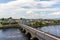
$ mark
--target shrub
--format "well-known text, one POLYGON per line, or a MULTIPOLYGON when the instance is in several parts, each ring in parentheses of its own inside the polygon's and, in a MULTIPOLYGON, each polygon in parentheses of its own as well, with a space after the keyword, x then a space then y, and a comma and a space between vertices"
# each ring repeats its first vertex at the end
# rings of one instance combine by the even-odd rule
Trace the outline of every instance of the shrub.
POLYGON ((18 22, 11 22, 11 24, 18 24, 18 22))
POLYGON ((2 22, 1 24, 4 25, 8 25, 10 23, 6 22, 2 22))

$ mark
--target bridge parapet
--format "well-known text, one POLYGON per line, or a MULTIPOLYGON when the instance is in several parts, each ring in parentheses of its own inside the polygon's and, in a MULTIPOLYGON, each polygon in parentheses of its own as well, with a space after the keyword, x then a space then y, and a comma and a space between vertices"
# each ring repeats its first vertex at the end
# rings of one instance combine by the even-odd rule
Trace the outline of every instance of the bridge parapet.
POLYGON ((19 24, 19 26, 30 32, 32 34, 33 34, 40 40, 41 37, 42 39, 43 40, 60 40, 60 38, 54 36, 46 33, 44 32, 31 27, 21 24, 19 24))

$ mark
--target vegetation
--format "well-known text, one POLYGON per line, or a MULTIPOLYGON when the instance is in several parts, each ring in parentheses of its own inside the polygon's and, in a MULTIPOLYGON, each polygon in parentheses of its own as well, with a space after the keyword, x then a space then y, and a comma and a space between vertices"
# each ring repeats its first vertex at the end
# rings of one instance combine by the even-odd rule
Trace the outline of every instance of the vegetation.
POLYGON ((60 24, 60 20, 55 20, 53 21, 57 24, 60 24))
POLYGON ((14 19, 11 17, 7 18, 10 19, 14 19))
POLYGON ((1 20, 4 20, 4 18, 1 18, 1 20))
POLYGON ((20 18, 20 20, 25 20, 25 18, 20 18))
POLYGON ((10 23, 6 22, 2 22, 1 24, 4 25, 8 25, 10 23))
POLYGON ((2 27, 2 24, 0 22, 0 27, 2 27))
POLYGON ((18 24, 18 22, 13 22, 10 24, 18 24))
POLYGON ((27 25, 33 27, 35 27, 33 28, 40 27, 52 25, 55 25, 60 24, 60 20, 53 20, 54 23, 49 23, 41 21, 43 22, 36 22, 32 24, 27 25))
POLYGON ((35 27, 33 28, 40 27, 50 25, 47 23, 40 22, 36 22, 34 24, 30 24, 27 26, 35 27))
POLYGON ((5 25, 14 24, 18 24, 18 22, 13 22, 15 21, 11 22, 10 23, 9 19, 14 19, 11 17, 7 18, 1 18, 0 20, 1 20, 0 24, 5 25), (8 21, 9 21, 9 22, 8 23, 8 21))
POLYGON ((10 22, 12 23, 8 22, 1 22, 2 25, 6 25, 13 24, 18 24, 18 22, 10 22))

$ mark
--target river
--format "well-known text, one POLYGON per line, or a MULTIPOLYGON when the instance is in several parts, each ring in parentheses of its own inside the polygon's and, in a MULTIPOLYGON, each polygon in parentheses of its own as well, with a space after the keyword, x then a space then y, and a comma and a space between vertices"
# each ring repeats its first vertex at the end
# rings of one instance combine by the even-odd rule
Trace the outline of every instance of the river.
POLYGON ((10 28, 12 29, 4 29, 6 30, 1 29, 0 32, 0 40, 28 40, 26 36, 24 36, 24 35, 20 30, 15 28, 10 28))
POLYGON ((60 25, 52 25, 54 26, 49 26, 39 27, 36 29, 41 30, 50 34, 54 35, 58 37, 60 37, 60 25))

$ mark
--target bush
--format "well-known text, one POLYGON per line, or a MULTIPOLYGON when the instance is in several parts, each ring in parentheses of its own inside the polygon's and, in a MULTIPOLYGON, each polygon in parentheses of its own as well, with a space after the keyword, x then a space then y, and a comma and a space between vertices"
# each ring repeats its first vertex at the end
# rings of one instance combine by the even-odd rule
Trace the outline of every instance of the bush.
POLYGON ((4 25, 8 25, 10 23, 6 22, 2 22, 1 24, 4 25))
POLYGON ((11 24, 18 24, 18 22, 11 22, 11 24))
POLYGON ((18 24, 18 22, 10 22, 12 23, 8 22, 1 22, 2 25, 6 25, 13 24, 18 24))

